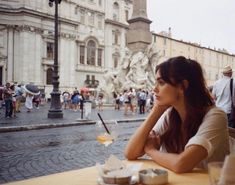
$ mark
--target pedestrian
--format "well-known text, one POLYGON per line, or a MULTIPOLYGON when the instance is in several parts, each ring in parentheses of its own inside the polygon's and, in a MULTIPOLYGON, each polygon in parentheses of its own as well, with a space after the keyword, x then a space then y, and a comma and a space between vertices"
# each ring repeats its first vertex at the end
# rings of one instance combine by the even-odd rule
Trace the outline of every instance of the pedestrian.
POLYGON ((25 107, 27 108, 27 112, 30 113, 33 108, 33 95, 29 93, 26 93, 25 107))
POLYGON ((125 149, 125 156, 130 160, 136 159, 145 154, 152 158, 156 163, 177 173, 190 172, 194 167, 207 168, 207 162, 214 161, 223 161, 226 155, 229 154, 229 139, 226 114, 219 108, 215 106, 206 86, 202 69, 199 63, 191 59, 187 59, 182 56, 170 58, 170 59, 160 64, 156 68, 156 85, 154 89, 156 100, 152 109, 147 118, 136 131, 130 139, 125 149))
POLYGON ((62 94, 63 101, 63 105, 64 109, 65 109, 69 108, 70 98, 70 93, 68 91, 64 91, 62 94))
POLYGON ((39 109, 39 107, 41 100, 41 94, 37 94, 39 95, 34 95, 33 98, 33 102, 34 104, 36 109, 39 109))
POLYGON ((21 104, 22 97, 23 93, 23 91, 21 87, 21 84, 20 84, 16 86, 15 89, 15 94, 16 98, 15 96, 16 100, 16 112, 20 112, 21 104))
POLYGON ((97 102, 98 102, 98 109, 99 111, 103 111, 103 102, 104 104, 103 99, 103 94, 99 94, 97 102))
MULTIPOLYGON (((232 115, 231 116, 232 104, 232 97, 235 98, 233 94, 233 96, 231 96, 231 89, 234 95, 235 89, 235 84, 232 78, 232 68, 229 66, 225 66, 222 71, 223 76, 218 81, 217 80, 213 86, 212 93, 212 95, 216 103, 216 106, 222 108, 220 109, 224 110, 227 115, 229 128, 230 127, 231 127, 235 128, 234 120, 230 119, 232 115), (229 88, 231 87, 232 89, 229 88)), ((235 102, 234 99, 233 101, 235 102)))
POLYGON ((3 90, 3 99, 5 103, 5 118, 10 118, 12 117, 13 109, 12 98, 13 98, 12 94, 15 92, 9 87, 11 86, 9 82, 7 82, 3 90))
POLYGON ((144 114, 145 113, 145 109, 147 96, 145 90, 142 90, 139 94, 139 112, 140 114, 144 114))
POLYGON ((12 117, 16 117, 16 98, 15 89, 15 85, 14 84, 10 86, 10 88, 12 92, 12 117))
MULTIPOLYGON (((2 109, 3 99, 3 93, 4 87, 0 85, 0 109, 2 109)), ((0 114, 1 114, 1 113, 0 112, 0 114)))

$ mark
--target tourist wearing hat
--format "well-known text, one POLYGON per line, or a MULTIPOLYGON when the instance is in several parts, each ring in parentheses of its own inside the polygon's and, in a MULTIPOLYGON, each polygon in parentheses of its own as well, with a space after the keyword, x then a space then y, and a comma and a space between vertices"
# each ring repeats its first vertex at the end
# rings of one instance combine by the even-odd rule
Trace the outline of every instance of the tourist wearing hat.
POLYGON ((226 112, 229 121, 228 123, 229 126, 234 128, 235 127, 234 122, 232 122, 229 120, 231 111, 232 100, 231 96, 230 85, 230 81, 233 85, 233 98, 234 96, 235 88, 235 84, 233 80, 231 81, 233 72, 231 67, 229 66, 225 66, 222 71, 223 76, 217 81, 215 83, 213 87, 212 94, 215 100, 217 108, 218 107, 219 107, 226 112))

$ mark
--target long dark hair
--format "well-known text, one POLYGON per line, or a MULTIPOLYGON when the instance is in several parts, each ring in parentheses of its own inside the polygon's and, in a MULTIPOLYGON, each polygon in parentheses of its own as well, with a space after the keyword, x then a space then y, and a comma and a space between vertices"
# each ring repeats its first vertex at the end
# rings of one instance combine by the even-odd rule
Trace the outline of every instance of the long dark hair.
POLYGON ((156 68, 156 72, 159 70, 161 77, 165 82, 174 86, 178 85, 183 83, 183 79, 188 81, 188 86, 184 91, 186 106, 187 113, 186 114, 186 118, 183 123, 177 111, 173 108, 170 114, 169 119, 169 126, 167 130, 161 137, 161 139, 165 146, 168 152, 179 153, 184 150, 184 148, 189 139, 195 135, 198 129, 202 122, 202 120, 207 111, 208 107, 214 104, 212 99, 206 86, 205 80, 203 76, 203 72, 201 67, 199 63, 191 59, 187 59, 182 56, 171 58, 170 59, 160 64, 156 68), (182 136, 182 129, 183 129, 186 135, 182 136))

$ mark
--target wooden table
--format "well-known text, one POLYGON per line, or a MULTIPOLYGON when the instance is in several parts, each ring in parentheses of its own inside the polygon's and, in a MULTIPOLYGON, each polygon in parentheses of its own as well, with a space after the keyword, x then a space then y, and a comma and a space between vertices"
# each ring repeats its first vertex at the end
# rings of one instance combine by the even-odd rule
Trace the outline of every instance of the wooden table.
MULTIPOLYGON (((65 172, 44 176, 34 178, 26 180, 9 183, 6 185, 95 185, 97 184, 98 174, 97 170, 95 166, 91 167, 90 167, 82 169, 65 172)), ((176 174, 168 170, 169 174, 168 181, 169 179, 169 181, 168 185, 209 185, 209 181, 207 172, 202 170, 194 170, 193 172, 189 173, 180 174, 176 174)), ((142 163, 142 169, 151 168, 159 168, 164 169, 152 161, 150 160, 138 160, 134 161, 126 161, 126 163, 142 163)))

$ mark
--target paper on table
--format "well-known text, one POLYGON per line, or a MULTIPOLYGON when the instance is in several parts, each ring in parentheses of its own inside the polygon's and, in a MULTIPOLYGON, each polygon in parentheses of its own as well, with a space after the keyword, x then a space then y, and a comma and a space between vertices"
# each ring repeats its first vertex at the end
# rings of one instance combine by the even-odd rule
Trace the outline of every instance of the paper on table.
POLYGON ((231 185, 229 184, 234 185, 235 183, 235 174, 234 176, 235 168, 235 154, 229 154, 231 155, 227 155, 224 162, 221 172, 221 174, 220 179, 218 184, 221 185, 219 184, 224 185, 222 184, 231 185))
POLYGON ((100 176, 106 176, 106 175, 110 177, 113 176, 113 177, 117 176, 121 177, 122 176, 131 176, 135 174, 135 173, 139 171, 142 165, 142 163, 134 164, 130 164, 126 165, 120 160, 115 156, 113 155, 111 155, 107 161, 106 161, 104 165, 100 165, 98 162, 96 165, 100 176))

